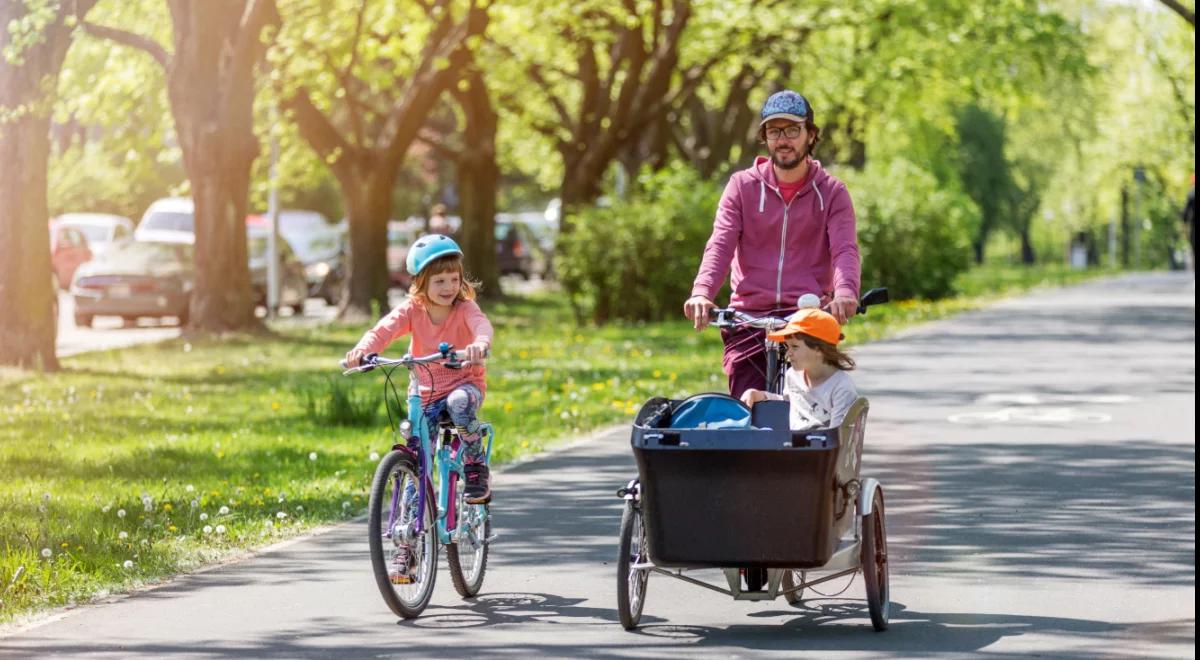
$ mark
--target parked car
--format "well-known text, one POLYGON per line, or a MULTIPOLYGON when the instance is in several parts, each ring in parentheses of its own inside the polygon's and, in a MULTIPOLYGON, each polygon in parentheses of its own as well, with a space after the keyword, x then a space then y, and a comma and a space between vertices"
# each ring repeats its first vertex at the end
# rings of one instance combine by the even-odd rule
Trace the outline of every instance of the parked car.
POLYGON ((146 241, 194 243, 194 205, 191 198, 163 198, 152 203, 143 216, 134 233, 135 240, 146 241))
POLYGON ((390 284, 407 290, 411 283, 411 277, 407 271, 406 260, 408 249, 424 232, 424 220, 417 218, 410 218, 404 221, 393 220, 388 222, 388 234, 387 261, 390 284))
POLYGON ((131 240, 135 226, 132 220, 120 215, 97 213, 65 213, 54 218, 55 222, 62 226, 72 227, 81 232, 86 238, 94 258, 101 256, 117 243, 131 240))
MULTIPOLYGON (((305 268, 292 250, 287 240, 279 241, 280 275, 279 307, 290 307, 296 315, 302 313, 305 300, 308 296, 308 282, 305 275, 305 268)), ((249 265, 255 303, 261 306, 266 306, 268 301, 268 271, 269 261, 267 253, 270 229, 255 225, 247 225, 247 232, 249 265)))
POLYGON ((536 211, 505 213, 496 213, 496 225, 511 223, 521 225, 517 232, 527 235, 528 242, 532 245, 533 272, 544 279, 549 279, 552 275, 552 258, 557 231, 557 225, 547 220, 545 213, 536 211))
POLYGON ((522 222, 502 219, 498 216, 495 225, 496 266, 500 275, 517 274, 526 280, 536 274, 540 276, 545 274, 547 259, 530 227, 522 222))
MULTIPOLYGON (((328 304, 336 304, 340 297, 345 278, 346 258, 345 252, 347 227, 345 223, 334 224, 323 215, 314 211, 288 209, 279 211, 279 231, 304 266, 310 296, 323 298, 328 304)), ((270 230, 269 215, 251 215, 246 222, 270 230)))
POLYGON ((74 299, 74 321, 78 327, 90 327, 96 315, 122 316, 129 323, 140 317, 176 317, 180 325, 186 324, 193 285, 192 245, 181 242, 130 241, 116 244, 101 257, 80 267, 71 285, 71 293, 74 299))
POLYGON ((49 225, 51 257, 51 263, 56 286, 64 290, 68 288, 77 269, 84 263, 92 259, 93 255, 90 249, 85 235, 76 228, 51 221, 49 225))

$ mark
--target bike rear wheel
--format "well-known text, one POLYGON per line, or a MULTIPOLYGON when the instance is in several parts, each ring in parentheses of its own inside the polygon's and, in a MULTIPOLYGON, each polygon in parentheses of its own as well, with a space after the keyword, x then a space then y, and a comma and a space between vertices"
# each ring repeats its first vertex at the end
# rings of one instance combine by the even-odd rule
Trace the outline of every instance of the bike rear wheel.
POLYGON ((382 459, 376 471, 370 493, 368 526, 371 561, 377 585, 386 603, 395 614, 407 619, 419 616, 431 599, 435 580, 438 549, 433 495, 427 491, 423 527, 419 533, 415 531, 421 483, 413 456, 401 451, 392 451, 382 459), (395 585, 389 574, 402 544, 407 544, 411 557, 409 572, 411 582, 395 585))

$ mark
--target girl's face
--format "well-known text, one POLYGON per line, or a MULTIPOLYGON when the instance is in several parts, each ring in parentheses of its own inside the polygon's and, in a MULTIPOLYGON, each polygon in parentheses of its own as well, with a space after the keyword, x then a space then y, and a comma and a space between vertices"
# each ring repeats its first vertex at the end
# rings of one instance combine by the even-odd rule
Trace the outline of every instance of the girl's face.
POLYGON ((462 287, 461 274, 456 270, 452 270, 435 274, 430 277, 425 293, 430 303, 440 306, 450 306, 458 296, 462 287))
POLYGON ((801 339, 794 335, 787 337, 786 343, 788 354, 788 358, 793 368, 800 370, 807 370, 820 365, 823 361, 823 357, 820 352, 810 347, 801 339))

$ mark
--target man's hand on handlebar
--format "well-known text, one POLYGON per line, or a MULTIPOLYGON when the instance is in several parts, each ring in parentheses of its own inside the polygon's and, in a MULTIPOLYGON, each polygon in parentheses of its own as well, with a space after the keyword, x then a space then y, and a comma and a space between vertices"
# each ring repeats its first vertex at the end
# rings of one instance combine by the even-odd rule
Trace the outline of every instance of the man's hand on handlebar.
POLYGON ((843 296, 836 296, 826 305, 826 310, 838 321, 839 325, 844 325, 848 319, 855 315, 859 305, 859 301, 853 297, 843 296))
POLYGON ((711 310, 715 308, 714 302, 702 295, 691 296, 685 303, 684 308, 684 313, 686 317, 693 321, 695 329, 698 331, 702 330, 708 324, 711 310))

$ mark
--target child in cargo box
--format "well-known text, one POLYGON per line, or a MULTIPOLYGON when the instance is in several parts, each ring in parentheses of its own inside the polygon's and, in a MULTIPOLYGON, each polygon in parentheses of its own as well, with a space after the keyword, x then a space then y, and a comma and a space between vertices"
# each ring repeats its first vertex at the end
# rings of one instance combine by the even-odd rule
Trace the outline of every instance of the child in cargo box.
POLYGON ((855 367, 855 361, 836 346, 843 339, 838 322, 831 314, 820 309, 806 308, 793 314, 784 328, 768 334, 769 340, 786 342, 790 366, 785 375, 784 394, 774 394, 755 389, 747 389, 741 396, 742 402, 751 407, 760 400, 786 400, 790 402, 790 426, 793 431, 835 427, 841 424, 847 412, 859 395, 847 372, 855 367))

